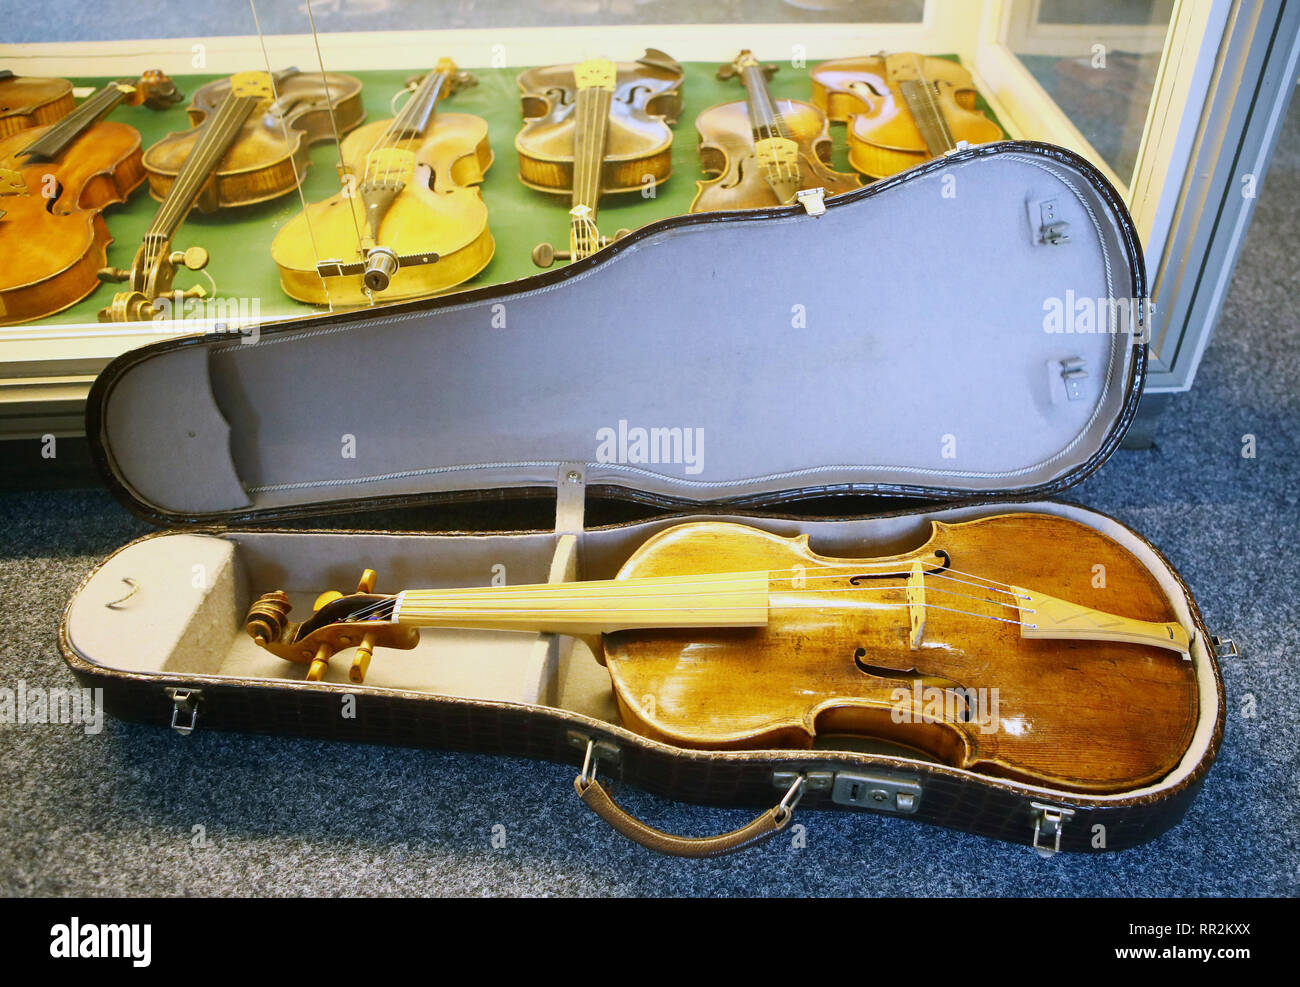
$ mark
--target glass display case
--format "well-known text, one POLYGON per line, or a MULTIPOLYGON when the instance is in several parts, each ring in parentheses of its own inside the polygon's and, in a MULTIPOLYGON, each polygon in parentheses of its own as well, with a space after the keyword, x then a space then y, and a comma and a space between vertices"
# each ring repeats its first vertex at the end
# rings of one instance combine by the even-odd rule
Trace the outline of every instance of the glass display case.
MULTIPOLYGON (((166 107, 120 105, 104 118, 136 128, 146 150, 204 117, 187 109, 198 94, 226 84, 206 112, 218 121, 224 99, 255 75, 271 77, 277 100, 292 68, 304 79, 348 78, 360 81, 352 117, 344 118, 346 92, 324 87, 333 115, 314 120, 313 143, 292 159, 284 188, 205 212, 202 199, 221 194, 213 181, 193 192, 201 207, 174 217, 166 251, 175 270, 172 304, 142 307, 115 301, 168 211, 158 200, 183 172, 162 182, 153 175, 125 201, 102 210, 110 238, 100 285, 52 313, 0 327, 0 438, 79 435, 86 392, 99 369, 128 348, 169 336, 321 314, 353 305, 385 305, 390 279, 421 268, 415 253, 387 259, 377 243, 349 256, 320 246, 332 228, 311 206, 343 198, 339 223, 362 244, 369 210, 392 208, 378 191, 390 175, 416 176, 437 192, 455 186, 486 206, 488 233, 465 245, 461 268, 450 251, 424 261, 425 293, 476 287, 528 276, 573 248, 579 199, 545 191, 515 141, 525 117, 538 114, 552 83, 526 69, 606 60, 645 68, 641 97, 647 116, 675 121, 662 175, 651 169, 599 203, 598 239, 691 209, 713 162, 695 124, 705 111, 765 88, 774 107, 819 100, 813 71, 826 60, 915 53, 961 67, 972 82, 961 109, 1010 137, 1060 144, 1087 157, 1127 202, 1143 240, 1152 287, 1149 393, 1188 389, 1214 324, 1298 72, 1300 6, 1209 0, 735 0, 706 7, 677 0, 547 0, 524 7, 499 0, 428 5, 392 0, 341 0, 294 4, 217 0, 199 7, 169 2, 135 11, 93 9, 10 24, 0 48, 0 68, 24 78, 67 78, 82 106, 107 83, 159 69, 186 97, 166 107), (390 135, 419 114, 463 117, 462 149, 431 166, 390 135), (336 287, 317 296, 295 288, 283 243, 296 234, 306 280, 336 287), (340 288, 345 277, 368 287, 354 298, 340 288), (754 77, 736 59, 743 49, 754 53, 754 77), (347 159, 361 140, 368 164, 347 159), (351 129, 367 138, 337 143, 351 129)), ((832 122, 818 151, 825 174, 856 177, 848 122, 832 122)), ((0 214, 0 250, 20 250, 18 228, 0 214)), ((770 125, 774 162, 788 133, 750 114, 756 133, 770 125)), ((582 183, 580 163, 568 181, 582 183)))

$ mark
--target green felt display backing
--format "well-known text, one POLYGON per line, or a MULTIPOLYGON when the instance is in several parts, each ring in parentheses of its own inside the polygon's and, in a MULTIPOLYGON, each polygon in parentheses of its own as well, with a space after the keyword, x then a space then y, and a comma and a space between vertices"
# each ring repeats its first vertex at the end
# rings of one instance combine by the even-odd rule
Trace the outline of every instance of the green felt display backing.
MULTIPOLYGON (((478 287, 537 274, 529 253, 543 239, 563 248, 567 243, 567 197, 537 192, 519 182, 514 138, 521 124, 519 92, 515 79, 520 69, 474 69, 478 85, 460 91, 441 104, 444 109, 481 116, 488 122, 495 159, 482 186, 497 251, 485 271, 461 287, 478 287)), ((173 247, 204 246, 212 255, 207 270, 222 298, 256 299, 261 320, 320 313, 321 309, 293 301, 282 292, 269 247, 279 229, 303 208, 296 190, 271 202, 204 215, 195 210, 177 233, 173 247)), ((608 234, 688 211, 702 173, 698 153, 699 136, 693 124, 698 114, 715 104, 744 98, 740 82, 717 80, 715 64, 684 64, 683 109, 672 145, 673 176, 648 199, 640 192, 606 197, 600 203, 600 228, 608 234)), ((126 269, 158 206, 142 186, 125 205, 110 207, 106 215, 115 242, 109 247, 108 264, 126 269)), ((110 117, 139 128, 146 148, 169 132, 188 128, 187 99, 166 112, 119 106, 110 117)), ((364 83, 363 97, 367 122, 392 116, 392 97, 419 68, 355 73, 364 83)), ((308 203, 327 198, 339 188, 336 145, 331 141, 315 145, 301 193, 308 203)), ((94 323, 98 309, 109 304, 118 285, 103 285, 81 302, 43 321, 48 324, 94 323)), ((771 90, 776 97, 810 100, 810 81, 806 72, 785 66, 772 79, 771 90)), ((843 125, 832 124, 833 167, 849 172, 843 125)), ((175 78, 187 96, 218 75, 193 75, 175 78)), ((182 271, 177 287, 207 282, 203 275, 182 271)), ((76 78, 76 86, 101 86, 103 78, 76 78)), ((982 99, 979 107, 993 116, 982 99)), ((431 64, 442 53, 431 52, 431 64)))

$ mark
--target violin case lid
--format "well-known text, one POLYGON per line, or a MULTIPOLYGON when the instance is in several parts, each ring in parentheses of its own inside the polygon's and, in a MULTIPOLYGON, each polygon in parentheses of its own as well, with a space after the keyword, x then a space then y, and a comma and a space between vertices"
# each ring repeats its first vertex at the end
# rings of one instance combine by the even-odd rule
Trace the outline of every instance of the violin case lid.
POLYGON ((688 509, 704 505, 763 506, 844 492, 937 501, 1048 496, 1080 481, 1116 448, 1134 413, 1143 381, 1145 273, 1134 225, 1117 193, 1091 165, 1068 150, 1029 141, 969 147, 817 206, 674 217, 643 227, 584 261, 513 282, 411 303, 163 341, 117 357, 96 380, 87 406, 87 433, 107 483, 131 509, 163 526, 271 519, 553 490, 569 470, 580 470, 588 493, 688 509))

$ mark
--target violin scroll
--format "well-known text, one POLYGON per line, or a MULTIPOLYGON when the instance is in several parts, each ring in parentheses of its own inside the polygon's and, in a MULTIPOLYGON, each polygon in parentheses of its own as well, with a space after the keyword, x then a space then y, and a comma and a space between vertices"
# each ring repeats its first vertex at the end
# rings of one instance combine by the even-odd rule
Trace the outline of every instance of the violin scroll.
POLYGON ((292 622, 287 618, 292 608, 286 593, 280 590, 261 595, 250 607, 245 620, 245 631, 257 645, 286 661, 309 664, 306 681, 321 681, 333 655, 349 648, 357 648, 349 669, 349 679, 354 683, 363 684, 375 647, 409 650, 418 644, 419 634, 416 628, 399 624, 392 619, 394 598, 374 593, 375 571, 367 568, 360 577, 355 593, 348 595, 335 591, 324 592, 316 599, 312 616, 301 622, 292 622))

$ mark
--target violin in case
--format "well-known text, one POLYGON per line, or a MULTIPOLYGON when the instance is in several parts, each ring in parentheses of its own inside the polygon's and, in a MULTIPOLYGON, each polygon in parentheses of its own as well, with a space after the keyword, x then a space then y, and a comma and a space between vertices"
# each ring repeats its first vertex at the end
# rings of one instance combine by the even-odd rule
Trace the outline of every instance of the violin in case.
POLYGON ((177 729, 253 731, 544 758, 574 765, 577 796, 619 831, 650 848, 691 857, 724 854, 781 831, 807 808, 884 813, 1032 846, 1041 852, 1118 850, 1150 840, 1179 821, 1212 764, 1223 734, 1224 698, 1213 639, 1180 575, 1142 535, 1098 512, 1052 499, 1099 468, 1121 441, 1143 389, 1146 279, 1136 230, 1116 191, 1080 156, 1045 144, 1008 141, 961 149, 862 189, 765 210, 702 213, 657 221, 568 266, 514 282, 405 304, 160 342, 119 356, 98 378, 88 404, 87 431, 105 479, 122 501, 161 530, 126 545, 87 575, 70 602, 59 635, 64 657, 84 685, 102 688, 109 713, 177 729), (555 498, 554 527, 487 532, 293 529, 294 518, 477 499, 486 515, 507 496, 555 498), (617 806, 610 780, 689 802, 766 808, 749 826, 713 838, 681 837, 651 828, 617 806), (871 515, 809 518, 775 512, 841 494, 870 494, 871 515), (588 526, 585 509, 617 499, 670 510, 647 520, 588 526))

